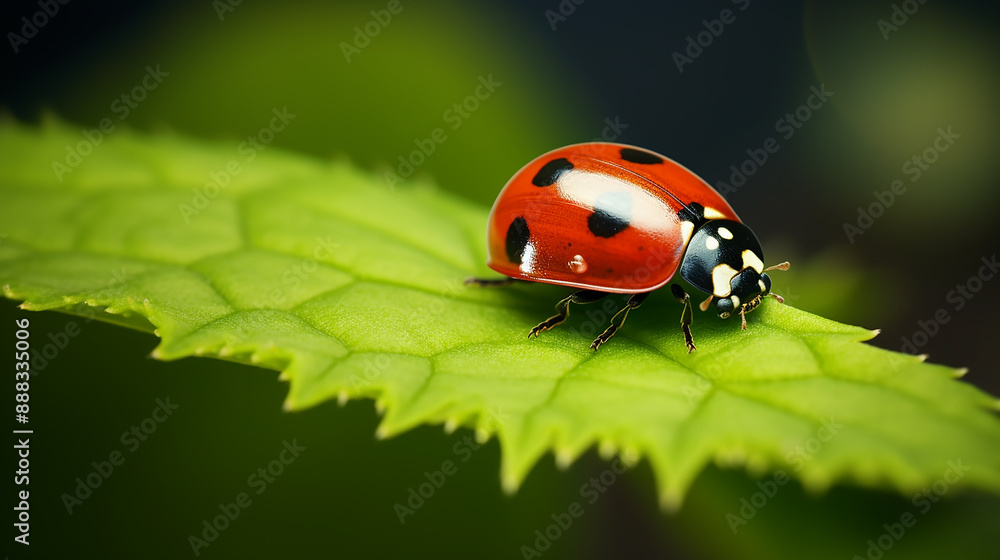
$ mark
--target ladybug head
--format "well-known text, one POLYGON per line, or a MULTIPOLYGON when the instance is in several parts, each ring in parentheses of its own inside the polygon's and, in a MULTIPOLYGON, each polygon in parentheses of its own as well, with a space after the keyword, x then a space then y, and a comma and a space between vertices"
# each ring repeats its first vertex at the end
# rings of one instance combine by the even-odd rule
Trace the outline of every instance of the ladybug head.
POLYGON ((787 263, 764 269, 763 253, 758 240, 748 227, 738 221, 718 219, 705 222, 692 234, 681 265, 681 274, 686 280, 699 289, 713 295, 701 305, 705 311, 712 298, 717 298, 716 308, 719 316, 724 319, 737 312, 742 315, 756 308, 765 296, 770 295, 771 281, 765 271, 773 269, 787 269, 787 263))
POLYGON ((746 313, 757 307, 764 296, 770 294, 771 280, 767 274, 759 272, 753 268, 746 268, 733 277, 730 282, 731 292, 730 297, 722 297, 717 300, 716 306, 720 318, 726 319, 735 312, 746 313))

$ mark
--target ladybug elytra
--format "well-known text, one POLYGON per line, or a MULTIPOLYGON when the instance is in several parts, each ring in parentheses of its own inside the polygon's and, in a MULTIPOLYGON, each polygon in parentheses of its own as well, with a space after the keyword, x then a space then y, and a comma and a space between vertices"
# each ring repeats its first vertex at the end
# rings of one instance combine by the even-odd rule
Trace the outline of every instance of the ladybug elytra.
MULTIPOLYGON (((789 268, 786 262, 765 269, 760 242, 717 191, 687 168, 660 154, 633 146, 610 143, 584 143, 553 150, 529 162, 508 181, 496 200, 488 219, 488 267, 506 276, 502 279, 468 279, 467 283, 497 286, 520 280, 569 286, 581 289, 558 302, 555 315, 532 328, 529 337, 561 324, 569 316, 569 305, 592 303, 612 293, 634 294, 611 320, 611 324, 590 346, 596 350, 622 326, 630 310, 639 307, 649 294, 669 282, 677 270, 688 283, 710 296, 699 305, 704 312, 714 298, 721 319, 739 313, 746 330, 746 313, 757 307, 765 296, 781 297, 770 292, 771 282, 765 271, 789 268)), ((671 285, 672 294, 683 304, 681 324, 688 352, 696 350, 690 330, 693 312, 689 295, 677 284, 671 285)))

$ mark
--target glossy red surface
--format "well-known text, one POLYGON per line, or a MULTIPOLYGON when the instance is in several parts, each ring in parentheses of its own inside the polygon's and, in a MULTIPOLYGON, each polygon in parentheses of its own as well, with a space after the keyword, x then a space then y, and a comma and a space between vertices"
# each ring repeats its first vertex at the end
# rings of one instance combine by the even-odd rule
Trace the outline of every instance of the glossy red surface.
POLYGON ((688 240, 677 214, 685 203, 697 202, 716 211, 719 217, 740 221, 735 212, 711 186, 689 170, 666 157, 637 147, 607 143, 588 143, 568 146, 546 153, 529 163, 513 176, 499 195, 490 214, 487 231, 489 256, 488 265, 499 273, 519 279, 620 293, 646 292, 665 285, 677 270, 688 240), (596 236, 587 225, 601 196, 615 201, 617 209, 628 218, 628 226, 610 237, 596 236), (507 234, 512 222, 522 216, 531 232, 520 263, 512 262, 507 251, 507 234), (574 166, 559 175, 554 185, 540 187, 531 181, 546 164, 560 158, 566 158, 574 166), (622 148, 653 154, 663 160, 658 163, 636 163, 622 159, 622 148))

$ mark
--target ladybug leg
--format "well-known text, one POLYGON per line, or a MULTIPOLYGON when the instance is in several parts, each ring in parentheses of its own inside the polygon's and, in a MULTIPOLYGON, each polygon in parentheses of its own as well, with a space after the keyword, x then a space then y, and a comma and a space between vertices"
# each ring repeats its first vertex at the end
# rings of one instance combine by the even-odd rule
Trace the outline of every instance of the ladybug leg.
POLYGON ((678 284, 672 284, 671 289, 672 293, 677 300, 684 306, 680 322, 688 353, 690 353, 696 350, 690 328, 693 318, 693 312, 690 297, 678 284))
POLYGON ((500 278, 496 279, 469 277, 464 282, 465 285, 473 285, 485 287, 501 287, 510 285, 517 281, 517 279, 510 277, 500 278))
POLYGON ((767 294, 775 298, 778 302, 782 303, 786 303, 783 297, 779 295, 772 292, 772 293, 767 294))
POLYGON ((584 304, 591 303, 599 300, 610 294, 594 290, 582 290, 574 293, 558 302, 555 307, 557 314, 540 323, 529 332, 529 339, 533 334, 536 338, 539 333, 552 328, 564 322, 569 315, 569 303, 584 304))
POLYGON ((633 294, 629 299, 625 307, 615 314, 611 320, 611 325, 591 343, 591 348, 596 351, 600 346, 611 338, 623 324, 629 311, 639 307, 651 292, 633 294))

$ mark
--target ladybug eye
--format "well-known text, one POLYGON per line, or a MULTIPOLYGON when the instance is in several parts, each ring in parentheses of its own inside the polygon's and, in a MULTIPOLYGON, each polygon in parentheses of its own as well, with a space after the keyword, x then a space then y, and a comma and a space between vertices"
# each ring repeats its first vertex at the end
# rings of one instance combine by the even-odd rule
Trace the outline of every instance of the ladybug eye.
POLYGON ((731 298, 720 298, 717 302, 717 306, 718 316, 723 319, 728 318, 735 309, 735 305, 731 298))
POLYGON ((764 273, 759 281, 759 286, 761 290, 761 294, 765 295, 769 293, 771 288, 771 281, 768 275, 764 273))

